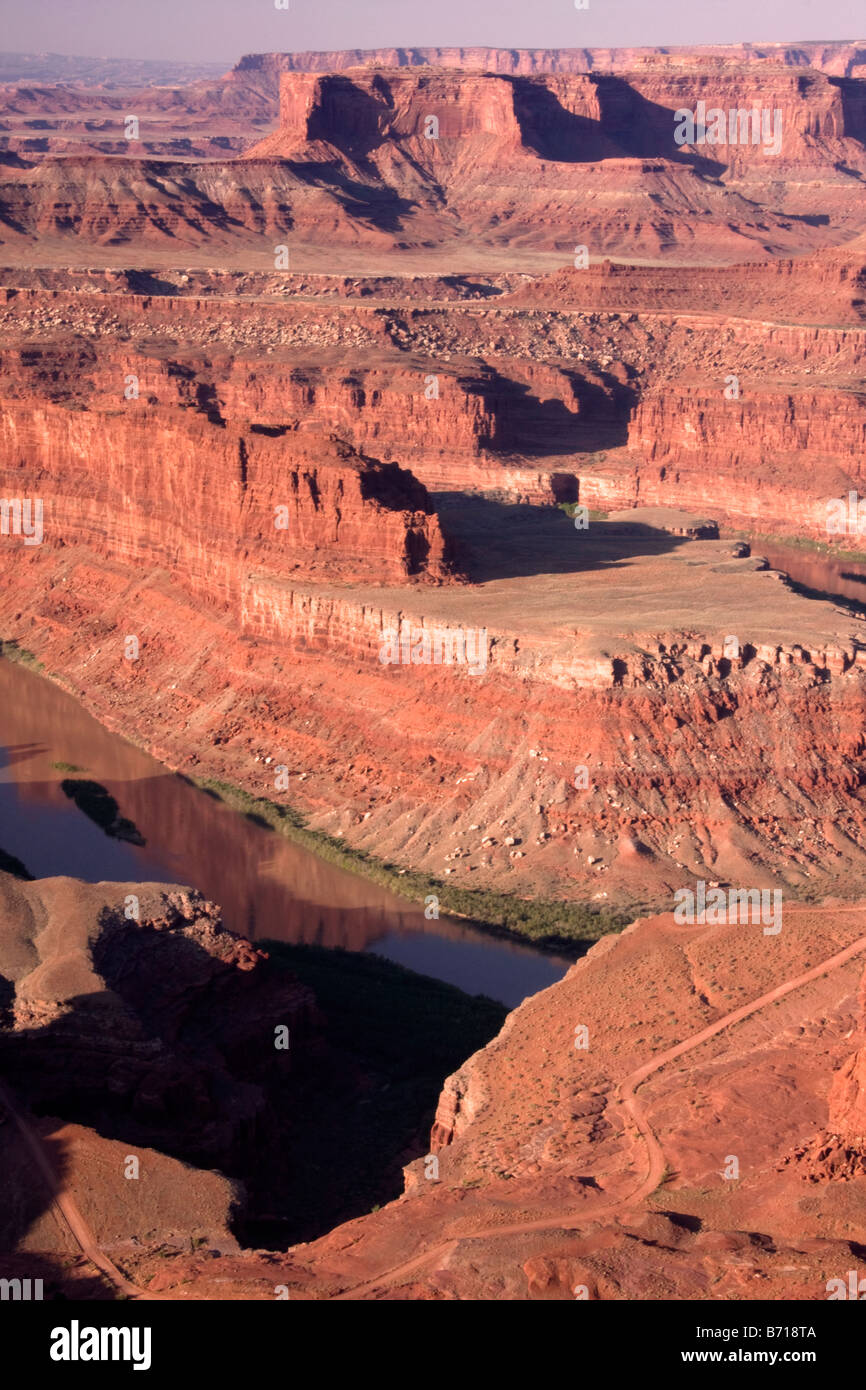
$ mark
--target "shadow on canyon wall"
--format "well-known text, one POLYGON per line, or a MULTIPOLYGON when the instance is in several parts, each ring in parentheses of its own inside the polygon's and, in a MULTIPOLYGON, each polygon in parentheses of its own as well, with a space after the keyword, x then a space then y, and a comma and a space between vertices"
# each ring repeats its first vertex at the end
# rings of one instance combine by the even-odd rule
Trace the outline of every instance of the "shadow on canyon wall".
POLYGON ((548 574, 571 574, 616 566, 637 555, 664 555, 686 543, 686 539, 640 522, 627 525, 594 519, 585 530, 576 529, 573 520, 558 507, 544 508, 507 502, 488 496, 470 496, 460 493, 438 493, 435 499, 443 527, 459 549, 460 561, 469 579, 475 583, 548 574))
MULTIPOLYGON (((725 165, 674 141, 674 110, 642 95, 625 78, 612 74, 587 74, 587 85, 595 90, 599 116, 580 115, 567 109, 547 82, 522 75, 497 75, 510 85, 521 147, 547 161, 572 164, 597 162, 609 158, 662 158, 692 165, 698 171, 716 179, 725 170, 725 165)), ((374 158, 386 146, 413 145, 418 135, 393 130, 397 101, 386 74, 374 77, 370 87, 346 74, 329 74, 317 105, 310 114, 306 134, 307 142, 320 142, 344 153, 372 176, 384 177, 374 158)), ((308 176, 313 165, 291 164, 300 177, 308 176)), ((360 190, 364 199, 370 195, 366 185, 360 190)), ((334 173, 329 166, 320 165, 322 172, 334 173)), ((444 149, 452 143, 443 137, 444 149)))
POLYGON ((691 165, 695 171, 715 180, 725 172, 725 165, 687 146, 678 146, 674 138, 675 123, 673 110, 650 100, 633 88, 626 79, 612 74, 589 74, 588 83, 596 89, 601 119, 582 116, 568 111, 548 86, 516 77, 511 79, 515 90, 515 108, 524 145, 546 160, 563 163, 589 163, 614 158, 661 158, 691 165))
POLYGON ((561 375, 574 393, 576 408, 570 409, 565 400, 555 397, 544 399, 533 394, 528 383, 512 379, 496 368, 486 367, 483 376, 458 378, 458 384, 467 394, 481 397, 491 423, 489 432, 478 440, 481 446, 491 453, 537 458, 590 453, 624 446, 628 440, 628 426, 637 398, 635 389, 608 373, 598 372, 596 381, 576 371, 563 369, 561 375))
MULTIPOLYGON (((14 1032, 0 1024, 0 1077, 14 1077, 16 1106, 25 1117, 49 1116, 85 1126, 104 1138, 155 1150, 203 1169, 216 1169, 240 1184, 245 1199, 232 1215, 231 1228, 242 1245, 278 1249, 317 1236, 400 1195, 403 1164, 427 1151, 435 1108, 444 1078, 497 1033, 507 1013, 503 1006, 415 974, 376 957, 271 943, 269 959, 252 966, 245 942, 226 960, 180 931, 123 921, 115 910, 105 909, 91 955, 106 992, 75 996, 51 1023, 14 1032), (289 1048, 275 1048, 275 1027, 288 1027, 289 1048)), ((45 1180, 35 1169, 0 1098, 0 1158, 8 1148, 8 1189, 0 1222, 0 1278, 27 1275, 66 1288, 66 1256, 32 1256, 20 1246, 52 1199, 45 1180)), ((79 1282, 71 1297, 109 1297, 101 1279, 79 1282)), ((49 1137, 45 1144, 61 1181, 68 1170, 61 1148, 49 1137)), ((14 986, 2 976, 0 995, 8 1025, 14 986)), ((105 1184, 104 1201, 111 1203, 111 1183, 105 1184)))
MULTIPOLYGON (((838 88, 842 107, 844 130, 846 135, 866 146, 866 82, 859 78, 848 78, 828 75, 827 80, 830 85, 838 88)), ((851 170, 855 177, 862 178, 862 174, 851 170)))
POLYGON ((404 230, 406 219, 419 210, 419 204, 383 182, 381 172, 365 157, 357 159, 358 168, 369 176, 369 182, 353 178, 335 162, 309 162, 287 161, 288 166, 301 183, 316 188, 327 188, 348 215, 378 230, 396 235, 404 230))

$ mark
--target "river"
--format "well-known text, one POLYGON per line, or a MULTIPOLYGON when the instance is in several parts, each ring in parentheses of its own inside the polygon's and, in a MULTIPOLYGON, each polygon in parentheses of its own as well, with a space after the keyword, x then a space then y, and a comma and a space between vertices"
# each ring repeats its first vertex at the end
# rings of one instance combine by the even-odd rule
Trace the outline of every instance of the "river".
POLYGON ((222 908, 226 926, 251 940, 274 939, 375 952, 398 964, 453 984, 471 994, 482 993, 511 1007, 562 977, 572 961, 471 928, 455 918, 425 919, 424 910, 387 889, 330 864, 215 800, 102 726, 64 691, 18 664, 0 658, 0 848, 17 857, 36 878, 66 875, 92 882, 163 882, 193 886, 222 908), (104 786, 146 840, 142 847, 109 837, 66 796, 60 784, 67 778, 92 780, 104 786))
POLYGON ((765 557, 772 568, 788 574, 798 587, 813 595, 825 595, 830 598, 839 598, 866 611, 866 565, 837 556, 827 556, 821 553, 779 543, 751 540, 752 555, 765 557))
MULTIPOLYGON (((330 864, 218 802, 101 725, 64 691, 15 663, 0 659, 0 848, 19 858, 36 877, 67 875, 90 881, 166 882, 193 886, 221 906, 227 926, 252 940, 274 939, 377 953, 397 963, 455 985, 469 993, 483 993, 511 1007, 563 976, 570 960, 476 930, 453 918, 426 919, 422 908, 365 879, 330 864), (63 778, 86 778, 105 786, 145 839, 143 848, 107 836, 62 791, 63 778)), ((751 548, 809 592, 837 596, 866 610, 866 565, 755 539, 751 548)))

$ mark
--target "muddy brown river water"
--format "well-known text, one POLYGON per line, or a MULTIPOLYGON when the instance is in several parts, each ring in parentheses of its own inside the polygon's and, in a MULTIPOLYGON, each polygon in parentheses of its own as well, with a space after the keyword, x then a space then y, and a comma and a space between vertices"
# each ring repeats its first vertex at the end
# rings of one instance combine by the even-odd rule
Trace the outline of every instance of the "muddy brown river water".
POLYGON ((67 875, 90 881, 148 881, 190 885, 221 906, 227 927, 253 940, 269 938, 377 953, 401 965, 512 1006, 563 976, 571 961, 471 928, 455 918, 425 919, 424 910, 387 889, 330 864, 218 802, 102 726, 61 689, 19 665, 0 658, 0 848, 17 857, 36 878, 67 875), (60 784, 69 778, 93 780, 109 790, 124 817, 133 822, 146 841, 142 847, 111 838, 65 795, 60 784))
POLYGON ((801 588, 812 594, 841 598, 866 610, 866 565, 839 557, 820 554, 792 547, 755 540, 750 542, 753 555, 765 557, 772 568, 785 572, 801 588))

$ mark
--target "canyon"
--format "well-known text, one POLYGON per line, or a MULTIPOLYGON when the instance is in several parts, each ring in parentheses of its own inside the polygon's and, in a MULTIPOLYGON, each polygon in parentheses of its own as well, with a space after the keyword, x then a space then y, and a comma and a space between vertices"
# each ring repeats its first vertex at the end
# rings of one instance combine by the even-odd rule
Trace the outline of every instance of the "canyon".
MULTIPOLYGON (((42 1120, 37 1130, 60 1175, 55 1198, 86 1248, 97 1238, 104 1281, 139 1299, 333 1299, 452 1300, 821 1299, 860 1260, 863 1214, 862 1057, 864 1035, 863 908, 794 908, 771 946, 754 925, 678 928, 669 915, 638 920, 622 935, 605 938, 558 984, 526 1000, 492 1041, 449 1078, 439 1103, 430 1152, 407 1165, 403 1197, 384 1208, 284 1252, 238 1248, 228 1216, 235 1193, 214 1173, 185 1173, 183 1218, 172 1205, 178 1169, 160 1153, 140 1149, 145 1198, 123 1176, 124 1146, 83 1126, 42 1120), (192 1249, 184 1249, 177 1227, 196 1233, 192 1249), (98 1173, 100 1202, 88 1191, 98 1173)), ((36 999, 74 986, 77 1009, 66 1017, 66 1047, 87 988, 68 953, 60 976, 42 942, 37 971, 19 965, 17 1012, 37 1050, 28 1068, 50 1076, 52 1024, 45 1008, 34 1018, 36 999)), ((74 1297, 88 1297, 86 1259, 69 1235, 39 1215, 14 1267, 26 1277, 45 1269, 74 1297), (50 1257, 66 1253, 62 1277, 50 1257)), ((208 906, 163 890, 163 907, 184 917, 183 937, 198 941, 215 931, 208 906)), ((253 979, 264 967, 237 947, 223 959, 230 975, 233 955, 248 973, 244 1019, 264 1020, 269 1008, 253 979)), ((82 902, 73 884, 60 880, 36 889, 44 903, 82 902)), ((270 1005, 280 1018, 308 1004, 286 986, 270 1005)), ((4 1040, 4 1058, 16 1047, 16 1033, 4 1040)))
POLYGON ((97 1244, 139 1297, 337 1299, 815 1299, 862 1256, 866 1018, 863 989, 865 605, 793 582, 761 549, 793 547, 857 567, 862 533, 829 530, 830 509, 861 489, 866 429, 866 48, 842 43, 593 51, 428 50, 250 55, 222 78, 135 91, 92 79, 0 87, 0 498, 39 501, 43 536, 30 545, 7 506, 0 528, 0 639, 111 729, 190 779, 241 797, 253 816, 272 815, 436 907, 580 956, 565 976, 501 1019, 474 1001, 472 1055, 446 1077, 428 1135, 404 1135, 387 1160, 386 1206, 365 1216, 332 1193, 304 1226, 264 1095, 296 1108, 346 1063, 325 1006, 278 953, 231 930, 197 887, 0 877, 0 1063, 21 1085, 9 1163, 21 1174, 24 1131, 69 1163, 69 1193, 99 1177, 105 1209, 84 1212, 90 1248, 55 1227, 23 1180, 16 1206, 22 1270, 73 1252, 79 1292, 97 1244), (777 941, 750 924, 676 924, 673 894, 698 882, 782 890, 786 921, 777 941), (781 111, 783 146, 677 146, 673 113, 697 105, 781 111), (124 1143, 147 1151, 159 1192, 133 1212, 117 1157, 124 1143), (301 1075, 276 1082, 269 1031, 284 1021, 298 1039, 301 1075), (189 1227, 208 1249, 182 1249, 170 1191, 189 1164, 189 1227), (140 922, 117 915, 130 893, 144 904, 140 922), (264 1126, 266 1158, 256 1166, 249 1142, 264 1126), (135 111, 141 139, 123 137, 135 111))
POLYGON ((287 244, 299 268, 327 269, 411 249, 421 262, 451 265, 471 254, 505 266, 532 251, 537 264, 582 242, 595 254, 723 264, 835 245, 865 231, 862 197, 866 94, 861 51, 826 54, 826 70, 802 66, 803 54, 695 53, 687 63, 668 53, 644 64, 638 54, 574 55, 574 62, 541 71, 538 58, 487 66, 483 52, 454 68, 445 54, 436 66, 387 65, 373 55, 362 65, 299 71, 278 54, 242 62, 221 82, 129 93, 77 87, 35 88, 13 83, 0 86, 2 244, 21 262, 37 237, 41 253, 68 265, 82 255, 81 242, 93 243, 86 264, 135 264, 183 244, 207 264, 207 247, 251 270, 273 262, 272 242, 287 244), (677 144, 675 116, 686 107, 779 112, 781 147, 771 153, 748 133, 728 144, 677 144))

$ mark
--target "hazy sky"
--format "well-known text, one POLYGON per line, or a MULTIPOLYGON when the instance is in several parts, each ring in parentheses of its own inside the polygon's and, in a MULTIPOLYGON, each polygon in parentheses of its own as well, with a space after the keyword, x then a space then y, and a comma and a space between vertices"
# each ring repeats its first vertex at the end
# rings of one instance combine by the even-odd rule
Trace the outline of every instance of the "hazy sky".
POLYGON ((520 47, 623 46, 756 41, 856 38, 866 36, 866 11, 862 0, 699 0, 589 0, 589 10, 576 11, 573 0, 288 0, 289 11, 275 9, 275 0, 0 0, 0 48, 6 51, 49 52, 74 55, 233 62, 246 52, 418 45, 482 45, 520 47))

